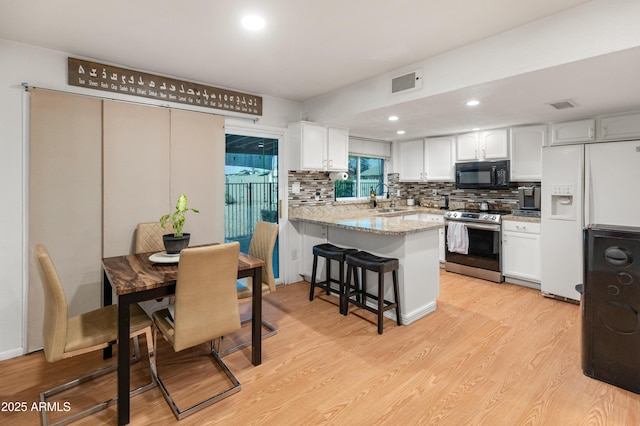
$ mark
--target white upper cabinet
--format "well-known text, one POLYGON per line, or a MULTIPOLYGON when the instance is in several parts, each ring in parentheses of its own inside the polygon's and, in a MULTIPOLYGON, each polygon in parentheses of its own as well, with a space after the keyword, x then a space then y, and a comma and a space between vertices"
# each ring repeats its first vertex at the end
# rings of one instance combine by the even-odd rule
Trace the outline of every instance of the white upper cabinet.
POLYGON ((348 129, 329 127, 323 124, 308 122, 298 122, 289 125, 290 157, 291 165, 288 169, 298 170, 346 171, 348 167, 348 129))
POLYGON ((455 136, 448 136, 446 137, 440 137, 397 142, 398 167, 396 169, 399 174, 400 181, 407 181, 411 182, 420 181, 454 181, 455 147, 455 136))
POLYGON ((584 119, 581 120, 566 122, 552 124, 551 132, 552 136, 550 146, 578 143, 595 141, 595 119, 584 119))
POLYGON ((542 162, 541 158, 542 152, 542 147, 544 146, 547 132, 547 125, 537 125, 533 126, 518 127, 510 129, 511 134, 510 141, 511 163, 511 181, 541 181, 542 169, 542 162))
POLYGON ((456 151, 456 157, 457 161, 470 161, 478 159, 478 146, 479 134, 476 132, 470 133, 462 134, 457 136, 456 151))
POLYGON ((335 170, 344 171, 348 170, 349 138, 348 130, 343 128, 328 127, 327 132, 327 170, 335 170))
POLYGON ((396 151, 398 156, 399 156, 396 169, 399 174, 399 181, 420 181, 425 180, 424 169, 424 139, 417 139, 419 140, 403 141, 397 142, 398 146, 396 151))
POLYGON ((498 159, 508 159, 508 133, 507 129, 497 129, 499 130, 484 131, 480 133, 479 144, 479 148, 482 154, 481 159, 489 160, 498 159))
POLYGON ((463 134, 457 137, 456 161, 469 161, 507 159, 509 154, 508 147, 508 134, 507 129, 492 130, 463 134))
POLYGON ((635 112, 631 113, 611 115, 600 117, 600 138, 603 140, 615 140, 636 139, 640 138, 640 112, 635 112))
POLYGON ((348 145, 349 153, 353 155, 380 158, 385 158, 387 159, 391 157, 391 142, 376 141, 354 138, 350 138, 348 145))
POLYGON ((429 181, 453 181, 455 177, 455 136, 446 136, 448 137, 427 138, 424 142, 424 157, 425 173, 424 177, 429 181))

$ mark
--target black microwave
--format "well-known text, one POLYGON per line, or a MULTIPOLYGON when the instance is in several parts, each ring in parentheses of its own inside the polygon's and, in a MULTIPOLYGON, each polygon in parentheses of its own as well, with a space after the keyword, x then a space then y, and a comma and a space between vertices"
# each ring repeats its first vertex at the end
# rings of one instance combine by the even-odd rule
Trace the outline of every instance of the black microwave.
POLYGON ((507 159, 497 161, 486 161, 474 162, 456 163, 456 189, 508 189, 510 182, 509 178, 510 174, 510 163, 507 159))

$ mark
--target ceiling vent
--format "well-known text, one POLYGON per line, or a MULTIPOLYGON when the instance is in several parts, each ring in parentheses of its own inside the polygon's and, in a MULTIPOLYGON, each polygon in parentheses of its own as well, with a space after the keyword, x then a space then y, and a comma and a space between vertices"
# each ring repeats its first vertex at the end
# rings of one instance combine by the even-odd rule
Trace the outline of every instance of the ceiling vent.
POLYGON ((571 100, 562 100, 564 101, 559 101, 547 104, 549 105, 557 110, 562 110, 576 107, 577 105, 571 100))
POLYGON ((392 78, 391 83, 391 93, 392 95, 422 88, 422 70, 417 70, 412 72, 392 78))

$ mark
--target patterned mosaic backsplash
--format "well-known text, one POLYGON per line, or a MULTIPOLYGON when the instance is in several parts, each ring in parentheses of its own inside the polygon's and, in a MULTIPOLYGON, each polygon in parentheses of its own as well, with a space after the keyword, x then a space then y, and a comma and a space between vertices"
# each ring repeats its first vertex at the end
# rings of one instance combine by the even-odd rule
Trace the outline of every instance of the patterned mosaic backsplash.
POLYGON ((335 195, 334 184, 327 173, 314 171, 290 171, 288 173, 288 200, 289 206, 295 206, 304 205, 308 206, 315 205, 325 205, 334 201, 335 195), (299 193, 294 193, 293 188, 299 186, 299 193))
MULTIPOLYGON (((518 182, 512 182, 512 188, 508 190, 473 190, 455 189, 454 182, 399 182, 399 174, 390 172, 387 176, 389 190, 394 195, 398 189, 401 193, 396 199, 400 204, 410 197, 422 206, 437 207, 444 205, 445 194, 449 196, 449 202, 451 207, 476 207, 473 205, 485 201, 492 203, 492 208, 509 210, 518 208, 518 182)), ((288 196, 289 206, 299 206, 326 205, 335 201, 334 183, 326 172, 306 171, 288 171, 288 196), (299 185, 299 193, 293 193, 293 187, 299 185)), ((521 184, 531 185, 531 182, 521 184)))

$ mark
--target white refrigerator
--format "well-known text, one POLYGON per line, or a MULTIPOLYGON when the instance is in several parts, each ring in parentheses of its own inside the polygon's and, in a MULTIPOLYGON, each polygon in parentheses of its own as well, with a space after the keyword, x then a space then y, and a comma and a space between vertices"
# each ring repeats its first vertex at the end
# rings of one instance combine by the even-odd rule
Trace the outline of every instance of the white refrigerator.
POLYGON ((575 285, 583 283, 583 228, 591 224, 609 225, 640 226, 640 201, 638 188, 640 184, 640 140, 617 142, 597 143, 544 147, 542 157, 543 161, 541 197, 542 235, 542 272, 541 291, 547 296, 579 301, 581 296, 575 289, 575 285))

